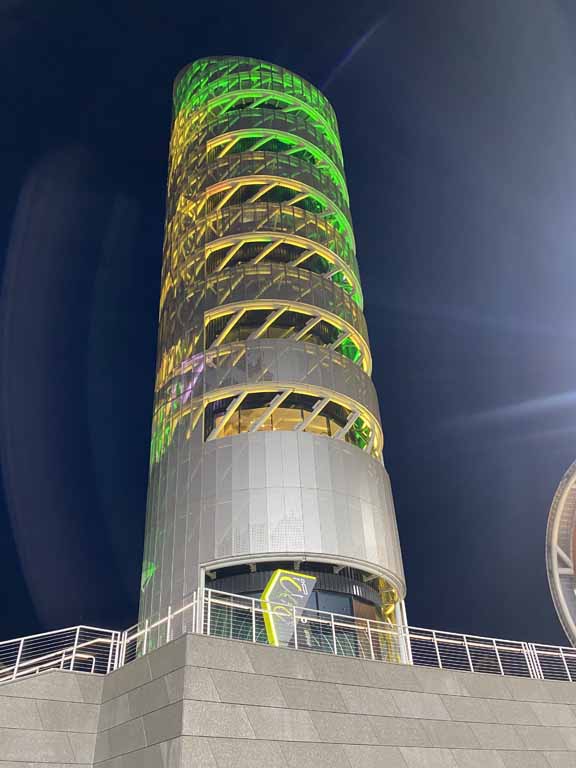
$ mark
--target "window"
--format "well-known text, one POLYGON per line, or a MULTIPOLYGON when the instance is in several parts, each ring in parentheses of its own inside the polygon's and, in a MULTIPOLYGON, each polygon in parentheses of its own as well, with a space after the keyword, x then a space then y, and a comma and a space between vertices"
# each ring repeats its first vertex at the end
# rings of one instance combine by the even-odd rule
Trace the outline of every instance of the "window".
POLYGON ((204 439, 214 439, 254 431, 303 431, 332 438, 336 437, 369 452, 377 458, 381 449, 375 445, 375 425, 370 423, 354 409, 333 401, 322 395, 313 395, 283 390, 241 393, 210 402, 205 406, 204 439))
POLYGON ((343 615, 352 615, 352 600, 351 596, 334 592, 329 592, 321 591, 317 593, 318 599, 318 610, 343 615))
POLYGON ((205 333, 205 348, 209 349, 214 346, 246 340, 250 337, 257 338, 282 339, 296 338, 300 341, 325 347, 334 345, 341 336, 346 337, 334 348, 354 363, 361 364, 363 356, 357 340, 352 339, 348 330, 337 326, 332 322, 306 311, 299 311, 295 309, 285 309, 280 305, 262 309, 249 309, 240 313, 235 310, 208 320, 205 333))

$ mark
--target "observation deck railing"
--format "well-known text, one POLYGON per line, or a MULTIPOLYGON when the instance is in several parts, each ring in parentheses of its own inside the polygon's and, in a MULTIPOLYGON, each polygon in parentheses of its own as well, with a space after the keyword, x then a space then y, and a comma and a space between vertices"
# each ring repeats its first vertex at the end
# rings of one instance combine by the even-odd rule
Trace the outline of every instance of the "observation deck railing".
MULTIPOLYGON (((314 610, 290 609, 287 620, 290 624, 288 648, 382 662, 407 664, 444 669, 537 679, 576 682, 576 648, 481 637, 407 626, 314 610)), ((269 645, 264 615, 274 613, 277 604, 269 603, 263 605, 259 599, 207 589, 195 594, 188 604, 157 621, 134 626, 123 632, 82 626, 0 642, 0 683, 55 669, 96 674, 106 674, 187 632, 265 645, 269 645)))
POLYGON ((0 643, 0 683, 55 669, 66 670, 96 674, 105 674, 117 668, 123 635, 121 632, 86 626, 78 626, 6 641, 0 643))

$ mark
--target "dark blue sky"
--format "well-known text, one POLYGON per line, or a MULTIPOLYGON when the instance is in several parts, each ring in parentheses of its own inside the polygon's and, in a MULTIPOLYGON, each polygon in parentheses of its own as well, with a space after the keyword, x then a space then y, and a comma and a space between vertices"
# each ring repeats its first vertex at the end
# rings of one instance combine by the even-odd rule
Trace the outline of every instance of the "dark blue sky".
POLYGON ((575 257, 576 157, 576 11, 568 0, 368 0, 307 4, 306 9, 267 2, 171 3, 5 0, 0 5, 0 70, 2 74, 0 252, 3 286, 0 310, 0 437, 2 480, 0 531, 1 638, 79 623, 121 627, 135 621, 144 524, 172 79, 183 65, 203 55, 234 53, 272 60, 325 87, 339 118, 386 441, 385 458, 392 479, 408 583, 408 613, 411 624, 545 642, 564 643, 549 597, 544 560, 545 518, 558 481, 576 455, 575 257))

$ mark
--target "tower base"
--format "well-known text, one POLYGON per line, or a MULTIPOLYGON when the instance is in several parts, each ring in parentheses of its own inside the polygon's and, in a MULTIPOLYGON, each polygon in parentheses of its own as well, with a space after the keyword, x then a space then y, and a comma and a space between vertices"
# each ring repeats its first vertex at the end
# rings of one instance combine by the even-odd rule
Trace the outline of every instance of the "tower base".
POLYGON ((512 768, 528 766, 559 767, 576 765, 576 684, 414 667, 275 648, 188 634, 104 677, 65 672, 51 672, 0 686, 0 768, 28 767, 169 768, 376 768, 512 768))

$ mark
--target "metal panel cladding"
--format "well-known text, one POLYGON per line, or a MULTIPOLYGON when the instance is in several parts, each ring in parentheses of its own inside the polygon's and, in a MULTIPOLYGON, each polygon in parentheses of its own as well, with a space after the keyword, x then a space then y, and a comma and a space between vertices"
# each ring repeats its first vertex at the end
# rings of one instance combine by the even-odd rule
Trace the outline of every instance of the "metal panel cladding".
POLYGON ((140 618, 152 620, 178 608, 198 585, 203 567, 296 558, 351 566, 385 580, 402 599, 405 589, 392 497, 382 458, 383 438, 376 396, 370 376, 371 360, 336 114, 324 96, 302 78, 277 66, 249 58, 229 57, 200 59, 183 70, 175 82, 160 309, 158 353, 140 618))

